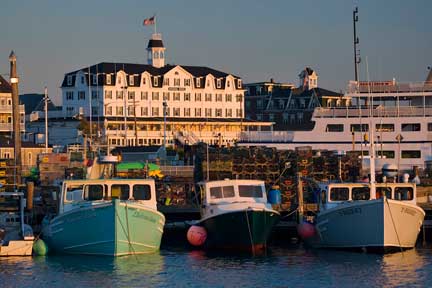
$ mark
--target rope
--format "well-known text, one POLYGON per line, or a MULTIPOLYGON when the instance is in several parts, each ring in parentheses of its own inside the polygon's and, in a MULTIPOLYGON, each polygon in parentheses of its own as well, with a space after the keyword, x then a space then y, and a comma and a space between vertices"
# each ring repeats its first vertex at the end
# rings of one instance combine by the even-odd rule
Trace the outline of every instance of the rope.
MULTIPOLYGON (((118 214, 117 210, 114 206, 115 213, 119 220, 119 222, 121 226, 124 233, 128 235, 128 243, 132 251, 133 251, 136 258, 139 263, 138 258, 136 255, 135 250, 131 244, 129 237, 129 233, 128 233, 123 225, 123 224, 119 215, 118 214)), ((127 209, 126 212, 126 218, 128 219, 127 217, 127 209)), ((127 219, 127 224, 129 227, 128 223, 128 220, 127 219)), ((125 207, 126 209, 128 208, 126 207, 125 207)), ((115 205, 114 203, 113 205, 115 205)))
POLYGON ((254 247, 252 235, 249 221, 248 214, 248 209, 246 208, 245 210, 246 218, 248 226, 248 230, 251 243, 252 251, 253 256, 255 256, 255 247, 254 247))
POLYGON ((400 249, 402 253, 403 256, 403 251, 399 237, 394 221, 390 207, 389 202, 388 204, 388 200, 385 196, 385 200, 389 209, 390 214, 392 222, 397 238, 400 249))

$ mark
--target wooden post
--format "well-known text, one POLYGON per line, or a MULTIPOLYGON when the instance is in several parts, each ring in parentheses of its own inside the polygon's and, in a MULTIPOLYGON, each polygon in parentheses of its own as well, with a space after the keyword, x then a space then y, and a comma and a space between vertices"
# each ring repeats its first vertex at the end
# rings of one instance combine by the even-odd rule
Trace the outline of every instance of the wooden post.
POLYGON ((34 182, 27 182, 27 196, 26 200, 27 202, 26 206, 27 210, 32 210, 33 208, 34 189, 34 182))
POLYGON ((298 171, 297 176, 297 184, 298 208, 298 216, 299 214, 298 221, 299 223, 303 221, 304 212, 304 208, 303 189, 303 185, 301 177, 302 177, 302 173, 298 171))

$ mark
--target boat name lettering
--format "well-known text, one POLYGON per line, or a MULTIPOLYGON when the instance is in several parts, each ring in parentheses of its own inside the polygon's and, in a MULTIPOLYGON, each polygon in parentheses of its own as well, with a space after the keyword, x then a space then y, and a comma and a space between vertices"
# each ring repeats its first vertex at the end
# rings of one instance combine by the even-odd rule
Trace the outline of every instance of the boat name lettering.
POLYGON ((147 220, 153 223, 156 223, 156 219, 155 218, 145 214, 146 213, 141 212, 137 210, 135 210, 132 215, 134 217, 135 217, 147 220))
POLYGON ((69 222, 73 222, 85 219, 91 218, 96 216, 96 214, 95 212, 91 212, 89 213, 85 213, 77 215, 72 216, 67 218, 66 221, 69 222))
POLYGON ((404 207, 403 206, 401 212, 404 213, 408 214, 412 216, 415 216, 416 215, 416 211, 415 210, 404 207))
POLYGON ((362 213, 362 209, 358 207, 354 208, 351 208, 345 209, 341 211, 339 211, 339 215, 342 216, 344 216, 356 214, 360 214, 362 213))

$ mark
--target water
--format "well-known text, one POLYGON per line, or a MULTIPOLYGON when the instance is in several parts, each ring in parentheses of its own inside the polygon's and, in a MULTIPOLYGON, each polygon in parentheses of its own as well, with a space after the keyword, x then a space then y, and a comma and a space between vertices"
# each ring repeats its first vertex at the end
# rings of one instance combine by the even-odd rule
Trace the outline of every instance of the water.
POLYGON ((20 258, 0 258, 0 287, 159 287, 396 287, 429 287, 432 279, 432 247, 423 247, 401 253, 382 255, 351 252, 304 249, 300 244, 281 247, 271 247, 266 255, 261 256, 210 254, 197 250, 184 249, 173 247, 164 248, 158 253, 149 255, 131 256, 115 258, 83 256, 56 256, 20 258))

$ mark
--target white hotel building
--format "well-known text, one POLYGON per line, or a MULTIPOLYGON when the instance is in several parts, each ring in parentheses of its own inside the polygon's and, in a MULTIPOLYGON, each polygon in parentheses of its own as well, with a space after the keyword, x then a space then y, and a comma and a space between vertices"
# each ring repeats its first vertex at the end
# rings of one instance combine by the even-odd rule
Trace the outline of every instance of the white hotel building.
POLYGON ((66 74, 62 83, 63 113, 66 117, 83 116, 92 121, 93 125, 99 122, 99 127, 93 126, 92 137, 99 135, 108 146, 161 145, 165 138, 167 145, 172 145, 176 139, 183 143, 193 144, 200 141, 213 144, 232 145, 240 138, 241 131, 251 130, 255 131, 271 129, 272 123, 244 119, 244 90, 241 78, 233 75, 206 67, 197 66, 165 65, 165 49, 160 34, 154 34, 148 44, 148 64, 108 63, 104 62, 66 74))

